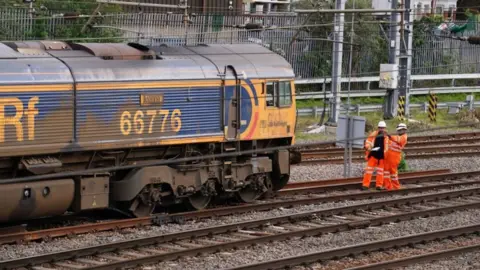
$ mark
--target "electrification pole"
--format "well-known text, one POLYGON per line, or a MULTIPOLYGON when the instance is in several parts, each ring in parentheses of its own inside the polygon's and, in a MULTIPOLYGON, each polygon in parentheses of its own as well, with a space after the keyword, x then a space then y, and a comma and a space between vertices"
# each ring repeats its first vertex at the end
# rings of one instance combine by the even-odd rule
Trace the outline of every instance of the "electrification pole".
MULTIPOLYGON (((400 17, 398 12, 392 12, 390 16, 389 39, 389 64, 399 64, 399 50, 400 36, 398 30, 398 25, 400 22, 400 17)), ((395 117, 397 113, 398 101, 398 89, 386 89, 387 92, 385 97, 384 104, 384 118, 388 119, 395 117)), ((397 9, 398 5, 398 0, 391 0, 391 9, 397 9)))
MULTIPOLYGON (((340 111, 341 99, 340 95, 341 87, 342 65, 343 48, 344 26, 344 13, 335 13, 334 32, 334 37, 332 63, 332 86, 333 101, 331 104, 329 124, 336 125, 340 111)), ((336 0, 336 10, 345 10, 346 0, 336 0)))
POLYGON ((411 6, 411 0, 404 0, 404 7, 407 11, 404 12, 404 16, 402 19, 402 29, 400 45, 399 81, 399 96, 404 97, 405 101, 405 117, 409 117, 409 98, 411 85, 411 73, 412 61, 413 19, 413 15, 411 6))

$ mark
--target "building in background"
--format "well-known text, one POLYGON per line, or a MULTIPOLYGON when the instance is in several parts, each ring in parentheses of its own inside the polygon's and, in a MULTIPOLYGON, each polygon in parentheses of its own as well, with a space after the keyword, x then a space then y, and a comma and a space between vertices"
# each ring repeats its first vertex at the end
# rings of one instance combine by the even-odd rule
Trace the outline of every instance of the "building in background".
POLYGON ((478 14, 478 12, 480 9, 480 1, 478 0, 458 0, 457 5, 458 14, 457 12, 457 18, 461 20, 467 20, 468 18, 468 16, 464 13, 468 10, 466 9, 475 10, 478 14))
POLYGON ((290 11, 291 0, 244 0, 245 14, 272 14, 285 13, 290 11))
MULTIPOLYGON (((187 4, 190 8, 188 13, 205 14, 234 15, 240 15, 244 13, 244 7, 243 0, 186 0, 187 4)), ((179 13, 184 12, 177 9, 160 8, 152 7, 144 7, 140 8, 136 6, 125 6, 124 10, 130 13, 140 12, 151 13, 164 13, 168 12, 179 13)), ((177 5, 182 4, 184 0, 127 0, 130 2, 145 3, 162 4, 177 5)))
MULTIPOLYGON (((190 6, 189 13, 204 14, 227 15, 260 14, 275 14, 289 12, 290 8, 291 0, 186 0, 188 6, 190 6)), ((144 7, 140 8, 135 6, 125 6, 124 10, 128 12, 162 13, 169 12, 177 13, 182 11, 172 9, 151 7, 144 7)), ((183 3, 184 0, 128 0, 133 2, 148 3, 177 5, 183 3)))
MULTIPOLYGON (((415 20, 419 20, 424 16, 431 14, 432 10, 432 2, 434 7, 434 11, 433 12, 437 15, 442 15, 446 19, 455 19, 456 15, 457 4, 457 0, 412 0, 415 16, 415 20)), ((391 9, 391 0, 372 0, 372 7, 375 9, 391 9)), ((472 0, 472 2, 477 2, 478 6, 478 0, 472 0)), ((402 1, 398 1, 401 3, 402 1)))

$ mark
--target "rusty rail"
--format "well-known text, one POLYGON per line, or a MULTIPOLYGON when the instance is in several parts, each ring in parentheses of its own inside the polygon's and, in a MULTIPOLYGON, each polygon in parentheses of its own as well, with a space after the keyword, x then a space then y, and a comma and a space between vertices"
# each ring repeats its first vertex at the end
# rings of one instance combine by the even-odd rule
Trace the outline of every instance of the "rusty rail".
MULTIPOLYGON (((321 186, 342 184, 359 183, 362 181, 363 177, 353 177, 351 178, 344 178, 332 179, 312 181, 296 182, 291 182, 286 185, 283 189, 303 188, 316 187, 321 186)), ((441 169, 439 170, 420 171, 400 173, 398 178, 402 179, 405 177, 413 177, 431 175, 448 173, 452 170, 448 169, 441 169)), ((373 182, 375 179, 375 175, 372 178, 373 182)))
POLYGON ((399 267, 419 263, 443 259, 453 256, 471 252, 476 251, 480 249, 480 244, 476 244, 474 245, 470 245, 457 248, 443 250, 414 256, 406 257, 399 259, 382 262, 366 265, 350 268, 347 270, 378 270, 389 269, 395 267, 399 267))
POLYGON ((457 237, 468 234, 475 234, 480 232, 480 224, 458 227, 450 229, 442 230, 426 233, 411 235, 404 237, 400 237, 387 240, 372 242, 319 252, 318 252, 275 260, 232 268, 229 270, 249 270, 278 269, 320 261, 324 261, 371 252, 416 244, 428 241, 432 241, 454 237, 457 237))
MULTIPOLYGON (((414 154, 410 154, 405 157, 411 159, 424 159, 433 158, 456 157, 463 157, 478 156, 480 155, 480 151, 469 151, 467 152, 450 152, 446 153, 442 152, 438 153, 414 154)), ((343 164, 343 158, 337 158, 333 159, 313 159, 301 160, 301 164, 313 163, 318 164, 343 164)), ((364 162, 366 158, 362 157, 352 157, 352 162, 364 162)))
MULTIPOLYGON (((477 142, 480 137, 480 132, 467 132, 465 133, 457 133, 437 135, 413 136, 409 136, 408 140, 408 144, 411 146, 415 145, 416 146, 425 146, 439 144, 451 144, 453 141, 453 139, 462 139, 464 140, 455 142, 455 144, 465 143, 461 141, 465 141, 467 143, 473 142, 477 142)), ((320 145, 315 149, 301 149, 301 151, 314 151, 327 148, 335 149, 335 145, 333 142, 329 144, 324 144, 320 145)))
MULTIPOLYGON (((440 152, 459 151, 463 151, 467 150, 469 151, 476 150, 480 150, 480 144, 476 144, 472 145, 461 145, 439 146, 417 147, 414 148, 410 147, 405 148, 404 151, 406 154, 425 153, 429 153, 433 152, 437 153, 440 152)), ((324 150, 320 150, 302 153, 302 158, 311 158, 332 157, 343 157, 344 153, 344 149, 326 149, 324 150)), ((354 149, 352 154, 361 156, 365 154, 365 150, 354 149)))
MULTIPOLYGON (((167 215, 158 215, 151 217, 119 220, 106 222, 94 223, 28 232, 20 232, 0 235, 0 244, 31 241, 42 239, 60 237, 72 234, 79 234, 120 229, 124 228, 162 224, 173 222, 182 222, 189 219, 214 217, 248 212, 253 211, 265 211, 281 207, 291 207, 297 205, 348 200, 354 200, 384 197, 393 194, 406 194, 444 188, 449 188, 464 185, 471 185, 480 183, 480 179, 471 181, 464 181, 456 183, 449 183, 441 185, 421 187, 409 188, 393 191, 384 191, 382 192, 374 191, 340 195, 271 202, 217 208, 167 215)), ((480 171, 457 173, 443 173, 440 170, 436 171, 429 171, 403 178, 402 183, 418 183, 440 180, 480 176, 480 171), (436 172, 436 174, 427 174, 436 172)), ((360 184, 353 182, 350 183, 311 187, 307 191, 305 187, 301 188, 282 190, 277 193, 281 196, 303 193, 323 192, 327 191, 336 190, 357 189, 360 184)))
MULTIPOLYGON (((480 137, 477 137, 473 138, 467 138, 460 140, 454 140, 450 139, 444 140, 424 141, 412 142, 409 141, 407 145, 406 149, 424 147, 431 146, 429 147, 440 145, 444 146, 445 145, 462 145, 474 143, 478 143, 480 139, 480 137)), ((303 153, 308 154, 317 152, 321 153, 331 151, 343 151, 343 149, 331 145, 331 146, 324 148, 304 149, 300 151, 303 153)))
MULTIPOLYGON (((466 144, 464 145, 448 145, 436 146, 414 147, 406 147, 403 151, 407 154, 425 153, 438 152, 461 151, 465 151, 480 150, 480 144, 466 144)), ((340 148, 336 148, 334 149, 325 149, 313 151, 306 152, 302 152, 302 157, 308 158, 317 157, 324 157, 343 156, 345 150, 340 148)), ((354 149, 352 154, 359 155, 364 155, 365 151, 360 149, 354 149)), ((480 138, 475 141, 479 142, 480 138)))
MULTIPOLYGON (((445 200, 449 201, 453 198, 476 195, 480 194, 480 188, 474 188, 457 191, 449 191, 435 194, 423 195, 391 200, 313 211, 226 225, 217 226, 182 232, 101 245, 99 246, 78 249, 0 262, 0 269, 8 269, 48 263, 67 265, 61 261, 73 259, 78 260, 85 256, 94 256, 98 254, 128 249, 135 248, 138 255, 133 258, 109 257, 110 262, 94 261, 93 257, 85 261, 94 264, 87 269, 115 269, 119 267, 134 267, 148 263, 154 263, 165 260, 177 259, 182 256, 195 256, 200 253, 208 253, 255 244, 288 239, 292 237, 315 236, 324 233, 333 233, 371 226, 377 226, 391 222, 397 222, 401 220, 436 215, 442 215, 450 212, 476 208, 480 208, 480 201, 474 202, 454 202, 449 206, 443 206, 433 205, 435 209, 423 210, 413 210, 413 212, 397 214, 394 210, 390 216, 382 216, 366 217, 364 221, 352 220, 347 220, 334 225, 319 224, 313 227, 300 228, 293 231, 283 232, 276 234, 248 231, 257 228, 273 224, 296 223, 299 227, 302 221, 307 221, 315 217, 328 217, 353 213, 359 213, 363 210, 374 211, 389 206, 394 208, 403 205, 433 202, 440 200, 445 200), (197 243, 201 243, 201 238, 221 234, 230 234, 228 233, 246 234, 246 239, 232 239, 226 242, 207 241, 206 244, 200 246, 182 245, 182 241, 195 238, 197 243), (160 251, 143 247, 172 242, 188 248, 180 249, 172 247, 172 251, 160 251)), ((456 233, 466 233, 471 231, 455 228, 456 233)), ((403 243, 400 239, 395 239, 399 243, 403 243)), ((265 269, 269 268, 262 267, 257 269, 265 269)), ((422 238, 428 240, 429 236, 422 238)))

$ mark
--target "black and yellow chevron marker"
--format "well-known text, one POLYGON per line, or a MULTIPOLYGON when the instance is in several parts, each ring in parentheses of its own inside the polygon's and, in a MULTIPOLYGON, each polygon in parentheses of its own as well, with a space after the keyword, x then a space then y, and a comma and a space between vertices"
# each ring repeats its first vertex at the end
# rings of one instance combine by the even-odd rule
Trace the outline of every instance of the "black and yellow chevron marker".
POLYGON ((433 93, 429 93, 428 98, 428 104, 429 102, 428 111, 428 115, 431 122, 436 122, 436 113, 438 97, 433 93))
POLYGON ((399 120, 404 121, 405 119, 405 96, 399 96, 398 105, 398 116, 399 120))

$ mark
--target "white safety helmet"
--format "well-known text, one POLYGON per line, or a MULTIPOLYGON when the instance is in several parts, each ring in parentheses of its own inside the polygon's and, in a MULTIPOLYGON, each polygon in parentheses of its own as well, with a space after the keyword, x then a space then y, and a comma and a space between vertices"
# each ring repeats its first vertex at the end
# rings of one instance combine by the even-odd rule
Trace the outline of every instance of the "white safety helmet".
POLYGON ((385 122, 386 121, 380 121, 378 124, 378 128, 386 128, 387 126, 385 122))
POLYGON ((398 125, 396 129, 397 131, 402 130, 407 130, 407 128, 406 124, 402 123, 398 124, 398 125))

